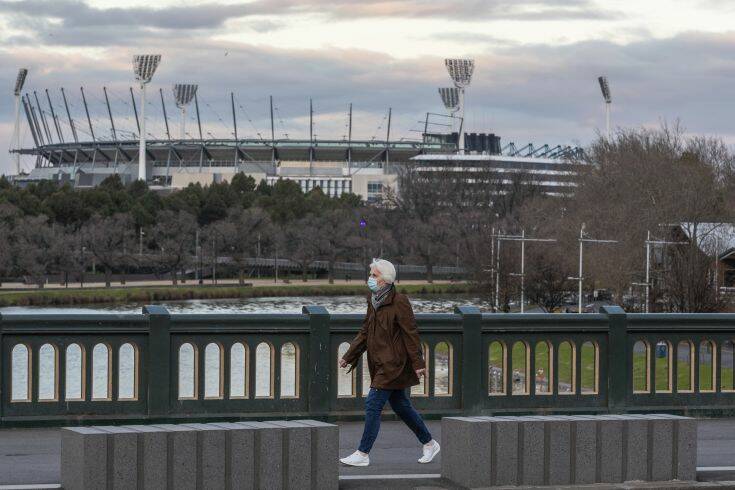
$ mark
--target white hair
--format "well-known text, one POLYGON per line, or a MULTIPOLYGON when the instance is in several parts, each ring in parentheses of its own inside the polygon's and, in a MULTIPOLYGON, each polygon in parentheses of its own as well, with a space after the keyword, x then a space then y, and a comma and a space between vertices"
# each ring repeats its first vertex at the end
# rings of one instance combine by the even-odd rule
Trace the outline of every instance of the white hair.
POLYGON ((386 260, 382 259, 374 258, 370 265, 370 269, 375 269, 380 272, 381 277, 386 283, 391 284, 394 282, 396 275, 396 271, 394 265, 390 262, 386 260))

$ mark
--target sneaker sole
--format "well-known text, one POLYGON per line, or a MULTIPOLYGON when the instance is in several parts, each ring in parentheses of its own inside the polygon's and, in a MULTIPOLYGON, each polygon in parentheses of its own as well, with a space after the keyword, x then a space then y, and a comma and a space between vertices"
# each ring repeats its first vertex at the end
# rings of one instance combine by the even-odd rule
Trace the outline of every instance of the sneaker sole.
POLYGON ((430 463, 439 452, 440 452, 441 448, 439 448, 431 457, 428 461, 423 461, 420 459, 419 458, 418 463, 422 464, 426 464, 430 463))
POLYGON ((369 463, 348 463, 341 460, 340 459, 340 463, 341 463, 348 466, 363 467, 365 467, 369 465, 369 463))

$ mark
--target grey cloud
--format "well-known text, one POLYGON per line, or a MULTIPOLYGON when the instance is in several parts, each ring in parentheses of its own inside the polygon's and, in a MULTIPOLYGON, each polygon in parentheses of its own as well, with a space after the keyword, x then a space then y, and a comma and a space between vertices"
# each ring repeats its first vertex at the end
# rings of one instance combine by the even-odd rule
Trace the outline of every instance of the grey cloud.
MULTIPOLYGON (((661 118, 673 120, 679 117, 691 132, 720 135, 735 143, 729 107, 721 101, 733 98, 732 80, 735 76, 735 43, 729 35, 690 33, 670 39, 655 39, 622 45, 599 41, 557 46, 533 45, 499 46, 476 57, 476 74, 467 94, 467 129, 500 133, 504 141, 564 143, 589 141, 603 124, 603 103, 595 78, 603 73, 610 78, 613 96, 612 124, 623 126, 656 125, 661 118)), ((229 91, 236 91, 240 134, 254 136, 256 131, 266 134, 269 128, 267 96, 273 93, 277 108, 276 132, 300 138, 308 134, 308 98, 313 96, 316 113, 316 133, 321 137, 342 137, 348 102, 354 102, 356 138, 385 134, 383 119, 388 107, 393 107, 393 134, 414 138, 426 111, 442 112, 436 88, 449 82, 440 57, 399 60, 383 54, 356 50, 283 50, 181 36, 173 42, 168 39, 146 39, 147 46, 163 53, 163 61, 151 85, 157 96, 149 98, 152 133, 164 135, 157 89, 163 87, 173 128, 177 120, 170 98, 170 85, 182 81, 198 82, 202 117, 206 132, 226 137, 230 123, 229 91)), ((128 46, 125 53, 114 47, 107 53, 116 58, 107 62, 76 56, 71 65, 56 62, 39 49, 31 56, 0 49, 0 62, 4 66, 29 66, 29 89, 51 88, 58 98, 58 86, 68 87, 75 117, 83 121, 77 87, 83 83, 88 90, 93 116, 103 128, 108 126, 100 92, 103 85, 110 87, 113 111, 122 128, 134 128, 128 90, 133 78, 126 59, 137 46, 128 46)), ((0 86, 11 87, 14 71, 0 72, 0 86)), ((6 124, 11 121, 10 104, 2 104, 0 116, 6 124)), ((9 134, 0 134, 0 148, 7 146, 9 134)))

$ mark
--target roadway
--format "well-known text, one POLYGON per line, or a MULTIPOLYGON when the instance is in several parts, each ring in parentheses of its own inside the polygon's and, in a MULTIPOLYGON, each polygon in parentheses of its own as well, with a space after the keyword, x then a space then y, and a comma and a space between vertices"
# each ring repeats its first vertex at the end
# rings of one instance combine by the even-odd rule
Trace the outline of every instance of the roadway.
MULTIPOLYGON (((371 464, 367 467, 359 468, 340 466, 340 488, 349 489, 379 488, 383 490, 395 488, 421 488, 425 490, 451 487, 437 477, 441 470, 441 453, 430 464, 420 464, 416 461, 420 455, 421 447, 412 432, 400 422, 384 421, 378 438, 371 453, 371 464)), ((54 484, 60 482, 60 437, 58 428, 43 428, 39 429, 0 429, 0 485, 39 484, 54 484)), ((711 482, 735 480, 735 418, 702 420, 700 424, 698 438, 698 480, 711 482)), ((340 422, 340 456, 346 456, 355 450, 359 442, 363 426, 362 422, 340 422)), ((439 421, 428 421, 427 425, 435 438, 441 442, 441 426, 439 421)))

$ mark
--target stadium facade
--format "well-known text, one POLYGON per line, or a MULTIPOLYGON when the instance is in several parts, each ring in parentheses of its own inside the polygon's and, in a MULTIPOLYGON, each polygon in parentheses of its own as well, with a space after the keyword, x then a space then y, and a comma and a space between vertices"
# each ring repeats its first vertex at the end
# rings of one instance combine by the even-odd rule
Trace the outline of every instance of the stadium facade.
POLYGON ((162 89, 159 108, 165 123, 165 138, 145 137, 143 153, 136 129, 146 134, 144 115, 139 119, 132 87, 130 93, 135 124, 133 131, 121 130, 113 114, 106 89, 104 93, 109 120, 102 122, 91 116, 83 90, 81 92, 84 110, 77 120, 72 117, 66 95, 62 88, 63 106, 55 107, 47 89, 43 105, 36 91, 22 95, 17 85, 15 92, 17 107, 16 136, 20 130, 18 117, 23 113, 34 144, 29 148, 13 147, 12 154, 34 157, 34 168, 27 174, 18 173, 13 179, 20 185, 46 180, 69 184, 77 188, 94 187, 111 175, 117 174, 125 184, 143 177, 151 188, 165 192, 183 188, 193 183, 205 185, 229 180, 239 172, 270 184, 283 179, 296 181, 306 193, 317 186, 329 196, 337 197, 344 193, 355 193, 368 202, 379 200, 387 188, 396 187, 398 172, 402 166, 412 166, 423 172, 454 173, 467 179, 467 172, 487 171, 497 176, 497 182, 510 184, 518 173, 525 183, 538 185, 545 193, 553 195, 567 194, 573 190, 580 163, 580 149, 571 146, 527 145, 519 148, 513 143, 502 145, 499 137, 493 134, 457 132, 429 133, 429 112, 421 140, 390 139, 390 110, 385 140, 352 140, 352 112, 350 106, 349 135, 341 139, 315 139, 311 133, 308 139, 276 139, 271 98, 271 138, 245 139, 237 137, 237 114, 232 93, 232 139, 205 138, 202 131, 196 85, 174 85, 176 103, 182 114, 179 138, 173 138, 162 89), (197 138, 184 131, 186 105, 193 101, 196 108, 197 138))

